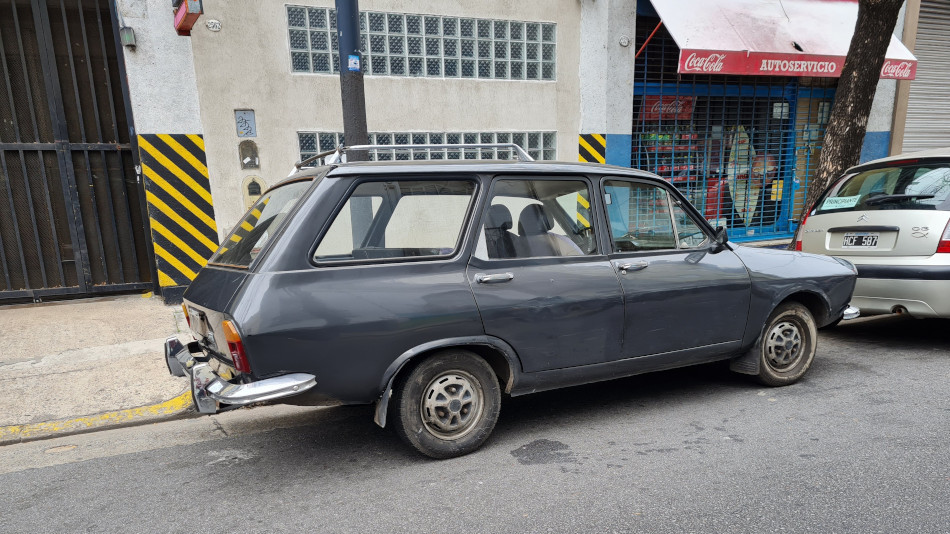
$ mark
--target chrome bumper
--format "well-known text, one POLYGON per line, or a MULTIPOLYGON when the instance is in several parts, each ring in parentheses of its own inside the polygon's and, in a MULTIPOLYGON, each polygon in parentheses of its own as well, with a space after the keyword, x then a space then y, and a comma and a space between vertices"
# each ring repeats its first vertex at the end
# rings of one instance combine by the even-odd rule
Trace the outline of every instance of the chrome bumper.
POLYGON ((243 384, 234 384, 224 380, 215 373, 208 363, 195 359, 192 355, 192 350, 197 351, 197 344, 183 345, 175 335, 166 339, 164 346, 166 364, 170 373, 174 376, 190 378, 192 395, 196 409, 200 413, 214 414, 220 411, 222 405, 244 405, 258 402, 278 399, 303 393, 316 385, 315 375, 303 373, 294 373, 243 384))
POLYGON ((849 304, 845 310, 842 316, 843 320, 849 320, 854 319, 860 316, 860 310, 859 308, 849 304))

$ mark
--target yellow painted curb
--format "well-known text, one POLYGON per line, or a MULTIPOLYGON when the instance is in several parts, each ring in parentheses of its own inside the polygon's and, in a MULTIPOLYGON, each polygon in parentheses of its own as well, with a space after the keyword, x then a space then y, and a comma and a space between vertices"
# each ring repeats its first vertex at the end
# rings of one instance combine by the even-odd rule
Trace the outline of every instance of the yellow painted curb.
POLYGON ((0 443, 5 443, 25 441, 45 436, 83 431, 126 423, 138 418, 148 416, 171 415, 181 412, 192 406, 191 392, 187 391, 172 399, 158 404, 64 420, 0 427, 0 443))

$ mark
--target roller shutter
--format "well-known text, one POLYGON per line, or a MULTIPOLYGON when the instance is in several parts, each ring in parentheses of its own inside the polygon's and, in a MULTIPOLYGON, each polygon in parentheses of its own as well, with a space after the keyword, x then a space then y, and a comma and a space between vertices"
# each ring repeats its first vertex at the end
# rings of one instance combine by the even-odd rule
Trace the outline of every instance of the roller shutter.
POLYGON ((921 3, 916 44, 914 52, 918 60, 916 79, 911 82, 905 131, 903 143, 903 152, 913 151, 950 146, 950 30, 950 0, 923 0, 921 3))

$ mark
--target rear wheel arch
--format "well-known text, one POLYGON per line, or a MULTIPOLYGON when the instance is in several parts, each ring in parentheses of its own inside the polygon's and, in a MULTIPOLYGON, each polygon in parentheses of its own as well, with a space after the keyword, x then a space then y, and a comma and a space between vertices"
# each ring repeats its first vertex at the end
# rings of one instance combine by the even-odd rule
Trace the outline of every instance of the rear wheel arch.
POLYGON ((473 337, 444 339, 423 344, 406 351, 390 364, 381 381, 381 394, 376 406, 374 421, 381 427, 385 427, 394 385, 398 378, 409 373, 424 361, 446 350, 460 349, 472 352, 488 363, 502 387, 502 392, 509 393, 514 388, 520 374, 521 364, 513 348, 502 340, 489 336, 477 336, 473 337))

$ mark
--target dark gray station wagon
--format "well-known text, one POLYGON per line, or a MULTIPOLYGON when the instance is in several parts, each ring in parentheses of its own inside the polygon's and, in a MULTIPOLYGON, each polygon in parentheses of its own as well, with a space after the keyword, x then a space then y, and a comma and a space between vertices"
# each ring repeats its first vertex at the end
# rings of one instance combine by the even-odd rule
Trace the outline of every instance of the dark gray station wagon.
POLYGON ((724 229, 714 230, 673 186, 646 172, 600 165, 504 161, 456 161, 349 163, 306 169, 267 191, 232 233, 186 291, 184 305, 195 341, 167 340, 164 353, 171 373, 190 377, 196 408, 202 414, 264 401, 311 405, 376 403, 376 423, 392 426, 405 441, 430 457, 447 458, 472 452, 486 440, 498 419, 501 393, 517 395, 729 358, 734 371, 754 375, 765 384, 777 386, 797 382, 811 365, 816 349, 816 329, 845 315, 855 282, 855 268, 845 260, 795 252, 740 247, 728 241, 724 229))

